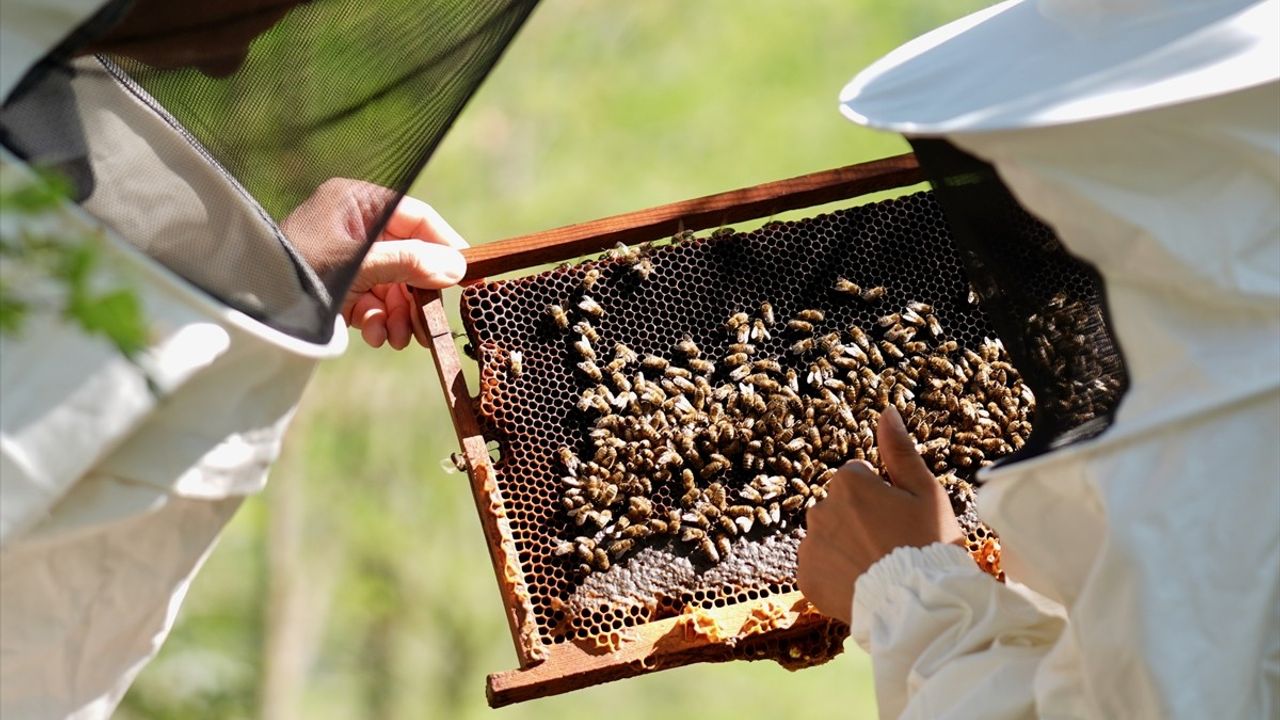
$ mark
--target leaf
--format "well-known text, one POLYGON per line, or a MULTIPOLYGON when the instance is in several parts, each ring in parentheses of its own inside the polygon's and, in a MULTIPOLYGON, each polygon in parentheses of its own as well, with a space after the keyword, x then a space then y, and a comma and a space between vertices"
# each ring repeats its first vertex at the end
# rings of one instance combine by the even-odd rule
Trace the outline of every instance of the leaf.
POLYGON ((118 289, 101 295, 76 299, 68 306, 67 314, 88 333, 105 335, 123 354, 130 357, 145 348, 147 339, 147 329, 143 317, 141 305, 134 293, 127 289, 118 289))

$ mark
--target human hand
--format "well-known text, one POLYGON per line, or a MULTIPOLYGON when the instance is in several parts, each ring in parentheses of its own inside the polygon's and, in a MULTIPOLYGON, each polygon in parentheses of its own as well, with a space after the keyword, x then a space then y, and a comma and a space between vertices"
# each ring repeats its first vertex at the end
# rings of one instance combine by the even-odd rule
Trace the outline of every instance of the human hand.
POLYGON ((877 430, 878 453, 889 475, 889 484, 865 460, 845 464, 827 484, 828 496, 807 512, 807 535, 798 550, 798 585, 808 600, 825 615, 850 623, 855 580, 880 559, 900 546, 923 547, 937 542, 963 544, 963 535, 946 493, 923 461, 897 410, 891 406, 881 415, 877 430))
MULTIPOLYGON (((424 346, 430 344, 421 323, 415 322, 420 310, 409 288, 438 289, 454 285, 465 275, 466 263, 459 250, 469 245, 428 203, 406 196, 399 200, 379 236, 366 253, 341 305, 341 314, 348 326, 360 330, 365 343, 376 348, 386 343, 398 350, 406 348, 413 336, 424 346)), ((363 245, 370 226, 379 220, 393 194, 391 190, 358 180, 334 178, 326 182, 281 223, 281 228, 321 277, 343 269, 363 245)))

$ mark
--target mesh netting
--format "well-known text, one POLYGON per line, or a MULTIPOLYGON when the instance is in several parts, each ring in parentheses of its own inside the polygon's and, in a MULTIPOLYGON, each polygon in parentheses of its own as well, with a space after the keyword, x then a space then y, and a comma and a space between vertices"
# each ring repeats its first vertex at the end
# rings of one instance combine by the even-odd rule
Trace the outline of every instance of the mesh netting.
POLYGON ((1128 383, 1123 358, 1107 323, 1105 292, 1097 271, 1070 254, 1052 234, 1030 239, 1020 227, 1026 216, 992 166, 942 140, 912 139, 912 143, 923 168, 931 178, 963 256, 970 277, 996 329, 1017 365, 1041 401, 1034 434, 1023 453, 1029 455, 1099 434, 1110 422, 1128 383))
POLYGON ((57 168, 72 175, 83 206, 156 259, 214 297, 277 328, 307 339, 326 340, 339 304, 369 243, 378 238, 386 217, 532 9, 534 1, 499 0, 374 3, 357 0, 234 0, 190 3, 114 2, 31 72, 0 113, 5 144, 33 165, 57 168))
MULTIPOLYGON (((796 548, 803 535, 803 511, 819 498, 834 467, 855 456, 876 460, 869 432, 879 411, 891 403, 902 410, 935 471, 941 473, 977 558, 996 565, 994 540, 977 521, 969 480, 978 468, 1014 452, 1031 434, 1032 399, 1011 366, 968 278, 963 260, 931 192, 791 222, 771 223, 751 233, 720 232, 641 250, 616 251, 607 258, 517 279, 473 285, 462 294, 462 314, 481 373, 480 413, 486 436, 501 444, 496 472, 544 644, 587 638, 678 614, 779 595, 795 589, 796 548), (738 431, 674 420, 655 431, 648 427, 657 415, 685 418, 679 396, 688 397, 738 431), (793 412, 799 419, 786 430, 762 430, 784 403, 787 383, 796 388, 793 412), (762 432, 723 439, 760 422, 762 432)), ((1081 267, 1069 263, 1036 269, 1044 287, 1071 288, 1089 282, 1081 267)), ((1010 232, 1035 245, 1054 243, 1052 232, 1025 214, 1006 218, 1010 232)))

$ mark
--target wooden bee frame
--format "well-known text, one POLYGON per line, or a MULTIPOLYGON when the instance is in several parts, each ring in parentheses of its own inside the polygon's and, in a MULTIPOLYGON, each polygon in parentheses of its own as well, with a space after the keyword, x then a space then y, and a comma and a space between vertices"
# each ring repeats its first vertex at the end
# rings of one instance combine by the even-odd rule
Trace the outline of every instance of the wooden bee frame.
MULTIPOLYGON (((423 323, 465 464, 514 641, 519 669, 489 675, 487 693, 490 706, 496 707, 686 664, 733 659, 733 644, 766 637, 779 641, 802 636, 825 621, 798 592, 774 596, 643 624, 600 638, 544 645, 539 638, 519 558, 477 416, 474 397, 467 386, 440 292, 417 291, 423 306, 423 323)), ((924 179, 913 155, 905 154, 485 244, 465 251, 469 269, 463 282, 476 282, 491 275, 574 259, 621 243, 631 244, 665 238, 683 230, 703 230, 918 183, 924 179)))

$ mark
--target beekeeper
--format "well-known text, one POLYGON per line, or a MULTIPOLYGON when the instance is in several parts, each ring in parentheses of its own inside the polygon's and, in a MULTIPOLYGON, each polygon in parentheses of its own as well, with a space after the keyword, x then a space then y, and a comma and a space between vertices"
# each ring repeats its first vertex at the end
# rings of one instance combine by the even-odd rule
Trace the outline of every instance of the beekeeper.
POLYGON ((1280 716, 1280 83, 1280 5, 1276 2, 1014 0, 974 14, 905 44, 857 76, 841 93, 841 110, 858 124, 904 134, 914 143, 948 214, 967 212, 946 202, 947 188, 963 188, 981 174, 941 174, 936 159, 947 152, 990 164, 1021 205, 1054 228, 1066 248, 1097 270, 1129 384, 1106 430, 998 465, 980 474, 978 512, 1002 537, 1007 584, 982 573, 962 548, 949 508, 893 412, 883 416, 878 436, 892 486, 863 465, 847 467, 834 479, 830 499, 812 509, 800 557, 800 587, 824 612, 852 621, 852 636, 871 656, 882 717, 1263 718, 1280 716))
MULTIPOLYGON (((94 284, 128 288, 140 302, 149 342, 134 358, 64 318, 60 307, 31 307, 21 334, 3 336, 0 388, 0 718, 106 718, 168 633, 190 580, 244 497, 259 490, 314 363, 344 350, 347 320, 372 345, 406 346, 414 328, 406 285, 433 289, 455 283, 463 274, 462 239, 426 204, 400 196, 525 16, 531 4, 493 0, 443 15, 433 2, 390 7, 366 2, 235 0, 171 3, 155 0, 3 0, 0 4, 0 174, 6 194, 32 181, 34 171, 55 172, 68 181, 73 198, 35 219, 4 214, 6 242, 26 232, 94 245, 101 256, 94 284)), ((27 277, 39 297, 58 298, 58 287, 27 277)))

